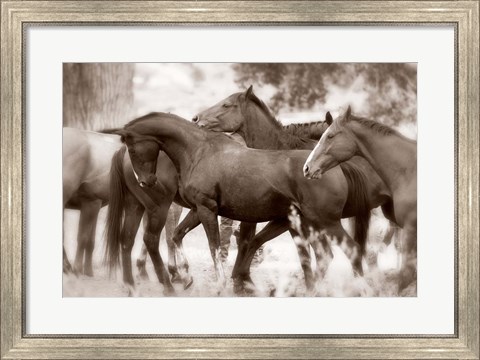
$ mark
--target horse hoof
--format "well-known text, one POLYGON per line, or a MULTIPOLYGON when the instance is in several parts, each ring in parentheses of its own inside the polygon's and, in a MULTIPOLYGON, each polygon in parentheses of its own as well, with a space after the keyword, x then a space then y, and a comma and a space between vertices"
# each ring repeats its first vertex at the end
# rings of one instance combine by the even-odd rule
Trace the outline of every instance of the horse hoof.
POLYGON ((245 281, 238 279, 234 279, 233 284, 233 289, 234 293, 238 296, 250 296, 255 293, 255 287, 252 281, 245 281))
POLYGON ((70 264, 67 263, 66 265, 64 262, 63 269, 63 273, 67 274, 74 273, 74 272, 70 264))
POLYGON ((165 288, 163 292, 164 296, 172 297, 176 297, 177 295, 174 289, 172 288, 168 288, 170 289, 165 288))
POLYGON ((86 270, 84 273, 85 276, 92 277, 94 276, 93 271, 94 270, 89 269, 91 270, 86 270))
POLYGON ((148 281, 149 279, 148 273, 147 273, 145 269, 143 269, 139 272, 139 276, 141 280, 143 280, 148 281))
POLYGON ((174 283, 182 283, 183 281, 181 277, 178 273, 173 273, 171 278, 171 282, 174 283))
POLYGON ((128 297, 139 297, 140 295, 140 294, 137 288, 135 288, 132 286, 128 286, 128 297))
POLYGON ((186 290, 190 288, 192 286, 193 282, 193 277, 190 276, 189 280, 185 282, 184 286, 184 290, 186 290))

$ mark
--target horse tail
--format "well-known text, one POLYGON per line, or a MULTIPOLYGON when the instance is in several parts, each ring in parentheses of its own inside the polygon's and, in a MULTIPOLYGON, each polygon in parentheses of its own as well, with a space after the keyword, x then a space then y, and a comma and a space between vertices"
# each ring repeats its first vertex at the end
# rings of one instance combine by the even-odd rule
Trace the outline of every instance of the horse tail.
POLYGON ((125 198, 127 189, 123 171, 123 160, 126 149, 126 147, 124 146, 116 152, 112 158, 110 173, 110 180, 109 203, 106 224, 106 242, 104 262, 108 267, 111 274, 120 263, 120 254, 121 241, 124 230, 123 227, 123 223, 125 211, 125 198))
POLYGON ((354 238, 361 247, 362 255, 365 255, 365 250, 371 212, 370 209, 367 191, 367 180, 362 170, 350 162, 343 162, 340 166, 344 174, 348 184, 348 194, 347 201, 349 205, 355 212, 355 216, 353 220, 354 226, 354 238))

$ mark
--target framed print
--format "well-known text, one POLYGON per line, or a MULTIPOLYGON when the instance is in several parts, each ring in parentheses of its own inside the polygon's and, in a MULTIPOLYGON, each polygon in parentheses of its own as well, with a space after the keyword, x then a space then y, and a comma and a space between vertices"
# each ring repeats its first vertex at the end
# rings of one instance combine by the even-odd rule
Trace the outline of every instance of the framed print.
POLYGON ((1 100, 1 358, 367 358, 479 358, 479 245, 479 2, 321 1, 240 2, 2 1, 1 100), (354 216, 356 223, 351 227, 343 218, 354 216))

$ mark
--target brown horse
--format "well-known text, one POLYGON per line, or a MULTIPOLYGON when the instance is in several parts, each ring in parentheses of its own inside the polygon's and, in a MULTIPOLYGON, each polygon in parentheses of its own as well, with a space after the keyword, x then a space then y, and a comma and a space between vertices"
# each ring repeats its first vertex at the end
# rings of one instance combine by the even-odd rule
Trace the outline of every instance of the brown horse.
MULTIPOLYGON (((71 128, 64 128, 63 135, 63 188, 64 208, 81 210, 77 242, 77 250, 74 264, 72 268, 64 251, 64 273, 71 269, 76 273, 83 273, 89 276, 93 276, 92 257, 95 241, 95 232, 98 214, 101 207, 110 204, 109 208, 118 206, 120 198, 123 203, 124 215, 128 222, 128 230, 123 235, 129 238, 132 246, 141 218, 145 210, 145 233, 147 237, 150 229, 155 226, 157 217, 156 212, 151 210, 151 203, 145 199, 146 195, 133 176, 133 171, 129 159, 125 164, 123 171, 127 179, 133 178, 133 181, 126 181, 120 197, 116 194, 112 195, 111 191, 113 186, 111 179, 110 168, 112 160, 119 153, 125 153, 125 148, 117 135, 105 134, 71 128)), ((181 211, 180 207, 172 207, 167 218, 167 244, 169 244, 169 260, 175 258, 173 251, 174 245, 171 239, 181 211)), ((124 260, 124 272, 128 272, 126 278, 130 280, 125 282, 129 288, 129 292, 133 293, 133 278, 130 258, 124 260)))
MULTIPOLYGON (((185 120, 174 115, 161 113, 153 113, 129 122, 123 129, 117 131, 127 145, 138 182, 148 187, 156 187, 157 179, 154 173, 159 150, 163 150, 171 159, 180 176, 179 191, 181 198, 192 210, 184 221, 189 223, 183 229, 190 230, 202 223, 205 229, 209 243, 217 277, 219 288, 223 288, 225 281, 223 267, 218 258, 219 237, 217 215, 224 216, 244 222, 258 222, 271 221, 269 225, 283 227, 288 221, 291 205, 298 209, 303 229, 306 233, 311 228, 319 233, 322 247, 316 242, 311 243, 318 260, 325 251, 319 249, 327 246, 325 235, 348 244, 350 258, 354 269, 361 274, 361 259, 359 247, 344 230, 340 222, 347 198, 348 184, 340 168, 335 169, 320 181, 312 181, 304 178, 301 169, 310 151, 292 150, 287 151, 261 150, 246 148, 225 135, 204 130, 185 120)), ((241 269, 238 276, 248 276, 248 269, 241 269)), ((290 227, 290 232, 295 235, 295 229, 290 227)), ((179 238, 174 238, 175 243, 179 244, 179 238)))
MULTIPOLYGON (((129 294, 132 295, 136 293, 132 271, 131 254, 135 238, 144 211, 146 218, 143 238, 146 251, 142 250, 143 256, 147 251, 152 260, 157 278, 164 286, 164 293, 168 295, 175 293, 171 282, 183 282, 185 288, 189 287, 193 281, 188 272, 188 263, 184 260, 180 269, 176 264, 176 257, 180 256, 185 259, 184 255, 178 255, 177 252, 183 252, 182 246, 176 247, 172 240, 173 236, 173 228, 178 222, 182 210, 181 206, 172 203, 176 197, 178 186, 178 176, 175 168, 170 160, 163 152, 159 153, 155 163, 155 169, 158 179, 157 185, 147 188, 144 183, 138 182, 129 156, 124 146, 112 157, 110 175, 110 205, 108 209, 106 227, 106 240, 105 259, 111 272, 119 263, 121 253, 123 276, 123 280, 129 289, 129 294), (169 269, 172 279, 168 275, 159 252, 159 243, 161 231, 167 225, 171 225, 166 228, 169 257, 169 269), (138 204, 133 206, 132 201, 138 204)), ((145 270, 144 258, 137 263, 141 272, 145 270)), ((176 203, 182 203, 181 199, 177 198, 176 203)))
POLYGON ((405 137, 389 127, 374 121, 352 115, 350 106, 345 114, 335 121, 329 128, 311 153, 304 166, 304 175, 309 178, 316 179, 328 174, 328 170, 358 154, 364 157, 382 178, 392 192, 394 220, 404 231, 403 262, 399 282, 399 290, 402 290, 416 279, 417 200, 417 142, 405 137))
MULTIPOLYGON (((333 120, 328 112, 325 121, 302 124, 293 124, 285 127, 274 117, 264 102, 257 97, 251 86, 244 92, 234 93, 210 108, 203 111, 194 117, 193 121, 199 125, 213 131, 230 132, 235 132, 243 137, 248 147, 259 149, 299 149, 312 150, 333 120)), ((356 157, 341 166, 349 185, 349 195, 344 211, 344 217, 357 216, 355 229, 356 233, 354 238, 358 241, 364 255, 366 235, 367 235, 369 209, 382 205, 388 214, 391 199, 389 191, 383 182, 368 163, 360 157, 356 157), (363 203, 357 203, 358 196, 354 194, 359 192, 358 188, 363 177, 368 179, 365 192, 367 196, 368 208, 363 207, 363 203), (356 176, 359 171, 364 176, 356 176)), ((254 247, 261 246, 258 242, 249 245, 254 247)), ((271 240, 263 236, 262 240, 266 241, 271 240)), ((285 225, 283 231, 287 230, 289 226, 285 225)), ((302 259, 302 264, 307 260, 302 259)), ((373 265, 371 261, 368 265, 373 265)), ((370 259, 375 257, 366 257, 370 259)))

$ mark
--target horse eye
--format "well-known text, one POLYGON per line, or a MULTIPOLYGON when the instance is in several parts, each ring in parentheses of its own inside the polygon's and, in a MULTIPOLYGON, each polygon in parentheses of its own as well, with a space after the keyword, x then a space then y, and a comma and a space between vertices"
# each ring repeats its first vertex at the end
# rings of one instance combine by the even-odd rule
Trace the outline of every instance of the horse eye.
POLYGON ((228 103, 224 103, 222 106, 225 108, 227 108, 231 106, 232 105, 228 103))
POLYGON ((332 139, 333 138, 335 134, 331 133, 329 134, 328 134, 327 138, 332 139))

